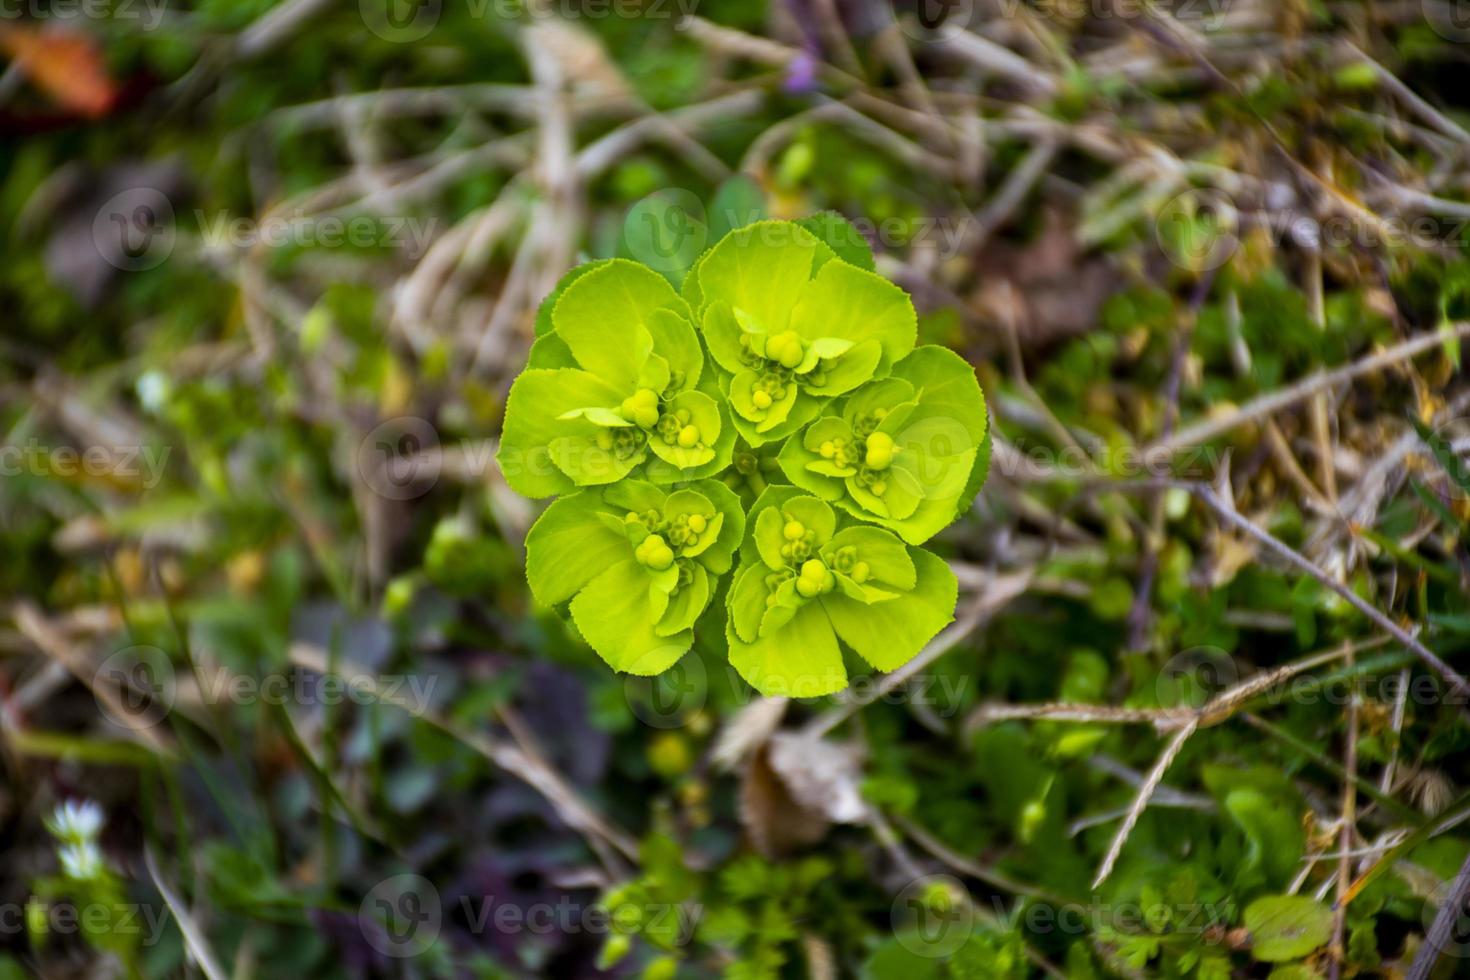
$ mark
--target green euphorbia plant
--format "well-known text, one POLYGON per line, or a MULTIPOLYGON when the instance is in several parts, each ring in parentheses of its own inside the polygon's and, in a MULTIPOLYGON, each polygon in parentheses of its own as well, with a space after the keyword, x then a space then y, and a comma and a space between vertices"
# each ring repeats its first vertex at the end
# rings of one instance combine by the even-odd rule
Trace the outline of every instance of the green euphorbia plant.
POLYGON ((535 597, 548 606, 570 601, 569 610, 575 624, 595 650, 615 669, 642 675, 658 674, 673 665, 693 644, 693 626, 715 595, 718 578, 730 570, 733 554, 743 537, 745 519, 737 494, 718 481, 702 480, 671 492, 647 482, 629 479, 602 489, 589 489, 554 501, 529 532, 527 540, 527 578, 535 597))
POLYGON ((890 377, 861 388, 784 445, 778 459, 791 482, 835 504, 857 518, 889 527, 910 544, 921 544, 950 524, 962 506, 968 506, 985 474, 989 450, 987 419, 981 393, 972 367, 945 347, 923 346, 897 364, 890 377))
POLYGON ((510 487, 529 497, 547 497, 585 486, 607 485, 639 472, 654 483, 669 484, 716 475, 729 465, 735 437, 712 377, 706 377, 704 353, 692 325, 689 308, 662 276, 639 264, 619 258, 575 269, 553 295, 548 317, 538 318, 538 336, 524 372, 515 380, 509 395, 498 458, 510 487))
POLYGON ((843 645, 878 670, 896 670, 952 619, 958 586, 945 562, 920 546, 967 510, 985 475, 990 446, 984 401, 972 367, 947 349, 916 345, 916 314, 906 293, 874 272, 871 255, 840 217, 825 214, 800 223, 763 221, 732 231, 699 258, 678 292, 653 270, 622 258, 591 263, 570 272, 542 306, 527 367, 510 389, 498 458, 509 486, 529 497, 556 496, 527 537, 527 578, 537 601, 563 611, 597 653, 617 670, 651 676, 670 668, 698 639, 725 647, 736 670, 761 693, 817 697, 846 687, 843 645))
POLYGON ((917 319, 910 299, 900 288, 870 271, 838 259, 832 249, 799 224, 763 220, 730 233, 699 260, 682 289, 696 315, 741 436, 752 446, 784 439, 819 414, 830 401, 875 378, 887 377, 895 363, 914 349, 917 319))
POLYGON ((728 603, 727 638, 731 663, 752 686, 764 693, 810 698, 846 688, 847 677, 838 643, 839 638, 873 667, 887 671, 903 665, 953 617, 958 581, 944 561, 922 549, 908 547, 888 530, 850 522, 841 525, 831 506, 795 487, 770 487, 755 505, 728 603))

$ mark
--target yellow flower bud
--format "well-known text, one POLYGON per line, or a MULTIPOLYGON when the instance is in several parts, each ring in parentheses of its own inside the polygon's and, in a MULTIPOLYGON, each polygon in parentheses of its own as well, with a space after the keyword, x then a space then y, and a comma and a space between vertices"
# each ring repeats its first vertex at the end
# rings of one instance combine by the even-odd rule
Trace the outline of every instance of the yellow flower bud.
MULTIPOLYGON (((872 469, 885 469, 891 465, 893 457, 897 450, 891 437, 883 432, 875 432, 867 438, 866 447, 865 464, 872 469)), ((875 493, 881 492, 875 489, 875 493)))

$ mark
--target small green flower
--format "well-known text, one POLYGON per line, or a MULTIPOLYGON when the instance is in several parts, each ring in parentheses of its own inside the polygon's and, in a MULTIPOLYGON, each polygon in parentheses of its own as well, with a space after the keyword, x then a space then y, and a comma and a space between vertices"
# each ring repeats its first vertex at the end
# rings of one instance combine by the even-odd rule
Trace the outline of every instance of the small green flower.
POLYGON ((763 494, 752 510, 738 568, 728 598, 727 636, 731 665, 762 694, 813 698, 843 689, 848 683, 838 639, 878 670, 891 671, 906 663, 953 618, 958 584, 946 562, 921 549, 909 547, 887 530, 860 524, 841 526, 831 506, 797 488, 774 486, 763 494))
POLYGON ((739 495, 745 507, 753 504, 771 483, 784 483, 785 479, 777 459, 777 445, 769 444, 754 449, 741 439, 737 439, 730 466, 721 477, 722 481, 739 495))
POLYGON ((717 589, 719 577, 728 571, 744 531, 744 517, 738 496, 721 482, 707 479, 670 492, 645 481, 628 479, 606 488, 586 490, 554 501, 534 524, 527 537, 527 578, 536 600, 551 607, 570 600, 570 616, 586 640, 615 670, 651 676, 670 668, 693 643, 692 627, 717 589))
POLYGON ((875 377, 880 378, 914 348, 917 316, 905 291, 872 272, 837 258, 832 249, 798 224, 766 220, 729 233, 700 260, 683 287, 721 376, 739 434, 752 446, 783 439, 820 413, 824 405, 875 377))
POLYGON ((677 294, 655 271, 621 259, 592 263, 569 272, 538 312, 529 363, 509 392, 498 459, 509 486, 528 497, 557 496, 526 537, 527 578, 536 599, 568 616, 592 648, 616 670, 651 676, 669 668, 692 646, 697 622, 718 636, 722 617, 731 663, 761 693, 819 697, 846 686, 842 644, 881 671, 908 662, 953 616, 957 582, 945 562, 918 547, 967 508, 985 474, 989 448, 984 402, 972 368, 947 349, 915 346, 916 317, 908 295, 873 272, 873 258, 855 228, 831 213, 799 222, 761 221, 729 233, 699 259, 677 294))
POLYGON ((793 483, 844 509, 855 517, 891 528, 910 544, 922 544, 953 521, 969 504, 985 475, 989 454, 988 425, 983 397, 972 367, 949 349, 924 345, 896 364, 890 377, 867 385, 834 405, 834 412, 813 422, 786 443, 778 456, 783 470, 793 483))
POLYGON ((703 348, 692 326, 687 305, 659 274, 627 260, 611 260, 575 269, 544 305, 527 368, 515 381, 509 394, 498 459, 510 487, 533 499, 573 491, 578 487, 611 484, 634 473, 641 466, 647 479, 663 485, 715 475, 727 466, 735 439, 713 377, 705 377, 703 348))

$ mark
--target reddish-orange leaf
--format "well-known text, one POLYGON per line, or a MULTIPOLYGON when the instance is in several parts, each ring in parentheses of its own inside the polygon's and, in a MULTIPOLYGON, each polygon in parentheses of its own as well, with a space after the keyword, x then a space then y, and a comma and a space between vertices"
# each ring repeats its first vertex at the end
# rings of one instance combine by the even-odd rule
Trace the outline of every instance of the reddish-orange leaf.
POLYGON ((101 116, 110 108, 118 91, 106 70, 101 51, 89 36, 79 33, 48 30, 44 32, 0 22, 0 49, 11 56, 34 84, 44 91, 57 103, 89 117, 101 116))

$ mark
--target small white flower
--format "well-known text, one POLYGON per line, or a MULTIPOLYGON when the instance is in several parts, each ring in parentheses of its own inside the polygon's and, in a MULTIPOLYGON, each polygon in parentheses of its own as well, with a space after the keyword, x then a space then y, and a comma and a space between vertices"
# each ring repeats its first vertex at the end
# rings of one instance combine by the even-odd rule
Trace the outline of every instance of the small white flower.
POLYGON ((91 800, 68 800, 57 807, 50 819, 46 821, 47 827, 54 836, 63 841, 80 844, 93 842, 103 827, 105 815, 100 805, 91 800))
POLYGON ((150 370, 141 375, 136 382, 135 389, 138 400, 147 411, 156 414, 164 409, 171 392, 171 385, 166 375, 156 370, 150 370))
POLYGON ((62 846, 58 853, 63 872, 67 878, 78 881, 93 881, 103 876, 104 866, 102 854, 93 842, 62 846))

